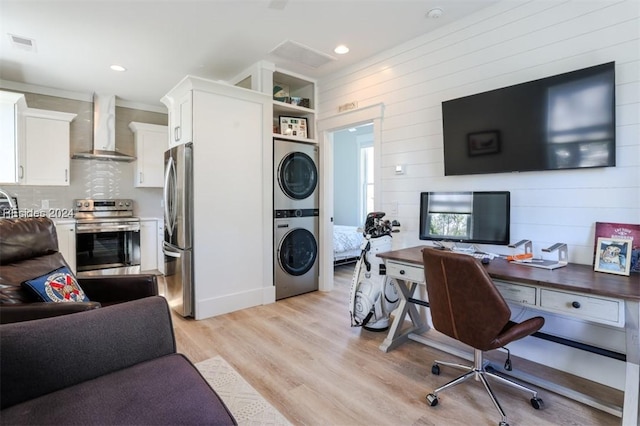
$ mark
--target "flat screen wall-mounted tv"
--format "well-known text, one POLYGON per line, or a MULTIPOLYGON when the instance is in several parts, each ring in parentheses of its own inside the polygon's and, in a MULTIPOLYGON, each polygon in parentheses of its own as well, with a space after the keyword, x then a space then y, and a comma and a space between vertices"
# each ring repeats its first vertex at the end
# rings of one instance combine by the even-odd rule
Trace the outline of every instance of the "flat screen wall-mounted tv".
POLYGON ((448 101, 442 102, 445 175, 459 175, 583 168, 615 166, 615 64, 613 62, 448 101))
POLYGON ((510 244, 510 191, 488 191, 486 192, 421 192, 420 197, 420 210, 419 239, 425 240, 506 245, 510 244))

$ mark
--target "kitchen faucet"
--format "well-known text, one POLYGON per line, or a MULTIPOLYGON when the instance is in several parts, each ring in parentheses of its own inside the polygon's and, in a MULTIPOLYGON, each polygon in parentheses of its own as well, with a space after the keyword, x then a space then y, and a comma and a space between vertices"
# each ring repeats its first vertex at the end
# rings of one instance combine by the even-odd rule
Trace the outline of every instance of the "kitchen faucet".
POLYGON ((13 200, 13 198, 9 195, 10 194, 1 188, 0 189, 0 195, 2 195, 8 200, 9 206, 10 209, 14 209, 17 207, 13 200))

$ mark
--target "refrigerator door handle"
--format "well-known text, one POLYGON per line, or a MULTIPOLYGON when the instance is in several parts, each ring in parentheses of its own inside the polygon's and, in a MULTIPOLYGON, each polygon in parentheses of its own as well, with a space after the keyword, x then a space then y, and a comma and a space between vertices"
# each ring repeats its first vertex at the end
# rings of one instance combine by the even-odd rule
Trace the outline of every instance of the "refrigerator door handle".
POLYGON ((179 252, 171 251, 171 248, 165 242, 163 245, 163 253, 167 256, 176 258, 180 258, 181 256, 181 254, 179 252))
POLYGON ((175 166, 173 157, 169 157, 166 167, 164 179, 164 189, 163 193, 164 199, 164 215, 166 226, 166 230, 171 237, 173 233, 175 224, 174 211, 174 204, 175 204, 177 195, 175 185, 175 166))

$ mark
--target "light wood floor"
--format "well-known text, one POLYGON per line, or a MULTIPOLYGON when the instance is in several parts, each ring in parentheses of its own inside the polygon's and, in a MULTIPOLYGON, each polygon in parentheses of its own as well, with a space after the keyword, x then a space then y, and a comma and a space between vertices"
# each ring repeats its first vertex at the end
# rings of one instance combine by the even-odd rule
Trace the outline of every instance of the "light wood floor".
MULTIPOLYGON (((441 393, 437 407, 428 406, 424 395, 461 373, 444 367, 440 376, 433 376, 430 370, 433 359, 454 360, 452 356, 411 341, 388 353, 381 352, 378 347, 386 335, 350 327, 348 302, 353 264, 336 267, 334 292, 315 292, 200 321, 190 320, 174 315, 174 324, 179 351, 185 354, 195 363, 220 354, 257 390, 295 425, 496 425, 500 418, 480 382, 470 381, 441 393)), ((545 404, 545 410, 534 410, 528 402, 531 396, 491 383, 512 425, 619 425, 619 418, 544 390, 538 392, 545 404)))

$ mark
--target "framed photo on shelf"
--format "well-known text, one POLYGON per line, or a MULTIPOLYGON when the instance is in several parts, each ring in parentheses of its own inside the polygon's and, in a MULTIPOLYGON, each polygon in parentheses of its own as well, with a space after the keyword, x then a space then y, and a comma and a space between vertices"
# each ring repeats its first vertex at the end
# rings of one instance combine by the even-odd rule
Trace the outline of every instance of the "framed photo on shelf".
POLYGON ((597 242, 600 237, 620 239, 631 240, 631 250, 628 255, 630 266, 630 273, 640 273, 640 224, 617 223, 603 222, 596 222, 595 225, 594 252, 593 258, 595 263, 597 252, 597 242))
POLYGON ((631 261, 630 257, 631 253, 631 240, 601 237, 597 241, 596 258, 594 266, 595 271, 629 276, 630 272, 631 261))
POLYGON ((290 136, 298 137, 307 139, 307 118, 296 117, 280 116, 280 134, 290 136))

